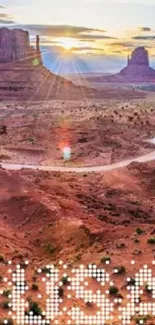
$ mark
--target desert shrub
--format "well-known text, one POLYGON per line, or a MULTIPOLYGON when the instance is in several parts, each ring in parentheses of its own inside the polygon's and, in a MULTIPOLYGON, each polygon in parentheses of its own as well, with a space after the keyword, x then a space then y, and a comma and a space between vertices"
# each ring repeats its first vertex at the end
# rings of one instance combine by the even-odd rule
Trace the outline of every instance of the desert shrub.
POLYGON ((119 290, 118 289, 116 286, 110 286, 109 290, 109 294, 114 296, 117 295, 119 290))
POLYGON ((113 269, 118 271, 117 272, 116 274, 123 274, 127 271, 126 270, 124 266, 118 266, 113 269))
POLYGON ((3 291, 3 296, 7 297, 11 294, 11 290, 7 289, 3 291))
POLYGON ((64 276, 63 276, 61 280, 61 281, 63 284, 64 285, 65 285, 69 284, 68 275, 64 276))
POLYGON ((150 244, 155 244, 155 237, 150 237, 152 238, 149 238, 147 242, 150 244))
POLYGON ((31 287, 31 289, 37 291, 38 289, 38 285, 34 283, 33 283, 31 287))
POLYGON ((87 301, 86 304, 87 307, 91 308, 93 306, 93 302, 87 301))
POLYGON ((149 315, 138 315, 140 316, 136 316, 135 319, 136 324, 141 324, 145 325, 147 321, 151 319, 152 317, 149 315))
POLYGON ((9 318, 10 319, 8 319, 4 318, 6 319, 0 319, 0 325, 4 325, 6 323, 3 321, 7 321, 7 325, 14 325, 14 324, 13 320, 9 318))
POLYGON ((5 259, 3 255, 0 255, 0 263, 5 263, 5 259))
POLYGON ((34 301, 33 302, 31 298, 29 301, 29 312, 33 312, 33 314, 37 316, 42 315, 42 311, 38 303, 34 301))
POLYGON ((61 287, 58 288, 58 293, 59 297, 63 297, 64 295, 64 289, 61 287))
POLYGON ((148 284, 149 283, 145 284, 145 291, 148 293, 152 293, 152 289, 150 289, 148 284))
POLYGON ((24 257, 20 252, 16 257, 20 259, 23 259, 24 257))
POLYGON ((41 269, 44 274, 50 274, 51 272, 50 268, 47 268, 46 266, 41 269))
POLYGON ((123 243, 117 243, 116 246, 116 248, 121 249, 119 248, 124 248, 125 246, 125 244, 123 243))
POLYGON ((108 262, 106 261, 111 262, 111 260, 110 256, 103 256, 101 259, 101 263, 105 263, 108 262))
POLYGON ((139 243, 141 241, 136 237, 135 236, 134 241, 135 243, 139 243))
POLYGON ((127 281, 127 285, 134 286, 136 282, 134 278, 129 278, 131 279, 127 281))
POLYGON ((4 301, 3 300, 2 305, 4 309, 9 309, 10 307, 9 306, 9 302, 8 301, 4 301))
POLYGON ((44 248, 46 251, 47 252, 50 254, 53 254, 55 250, 54 246, 50 243, 48 243, 44 245, 44 248))
POLYGON ((140 235, 144 233, 144 232, 141 228, 137 228, 136 231, 137 234, 140 235))

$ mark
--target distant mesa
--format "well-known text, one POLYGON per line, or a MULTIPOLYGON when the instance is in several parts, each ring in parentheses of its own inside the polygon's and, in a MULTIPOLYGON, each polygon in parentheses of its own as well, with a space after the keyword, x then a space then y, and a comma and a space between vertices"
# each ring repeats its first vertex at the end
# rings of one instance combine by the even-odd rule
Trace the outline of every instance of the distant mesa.
POLYGON ((128 63, 127 67, 120 71, 121 72, 117 75, 124 76, 128 77, 126 78, 134 77, 138 78, 145 77, 143 78, 151 77, 155 78, 155 70, 150 67, 149 62, 149 58, 148 51, 143 47, 137 47, 132 53, 131 57, 132 58, 128 57, 128 63))
POLYGON ((118 74, 93 78, 91 78, 91 81, 95 82, 116 83, 142 83, 155 81, 155 71, 154 69, 150 67, 149 60, 149 56, 148 51, 144 48, 146 47, 138 47, 132 52, 131 57, 129 55, 127 61, 127 66, 121 70, 118 74))

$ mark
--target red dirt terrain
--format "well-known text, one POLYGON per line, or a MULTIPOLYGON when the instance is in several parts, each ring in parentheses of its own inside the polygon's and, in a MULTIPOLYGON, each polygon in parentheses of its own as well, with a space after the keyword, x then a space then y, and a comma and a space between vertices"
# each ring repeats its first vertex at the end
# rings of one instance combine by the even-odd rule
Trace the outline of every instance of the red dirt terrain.
POLYGON ((153 138, 155 125, 154 111, 155 111, 153 102, 138 101, 118 101, 114 100, 108 101, 91 101, 66 101, 14 102, 4 102, 0 103, 0 125, 6 126, 6 132, 0 133, 0 161, 12 163, 69 166, 87 166, 106 165, 132 158, 149 153, 154 150, 154 145, 143 141, 153 138), (71 155, 68 160, 64 161, 63 148, 67 146, 71 147, 71 155))
MULTIPOLYGON (((128 167, 120 170, 98 174, 81 174, 83 175, 53 173, 28 170, 16 171, 10 171, 0 170, 0 221, 0 242, 3 259, 1 266, 1 274, 5 273, 4 262, 12 258, 13 264, 29 259, 30 265, 26 271, 29 284, 37 283, 39 292, 44 289, 37 274, 34 279, 34 271, 36 267, 43 266, 50 263, 57 265, 60 260, 75 268, 80 264, 88 265, 94 263, 100 267, 105 268, 114 283, 118 288, 123 300, 123 307, 127 303, 125 282, 126 277, 132 277, 146 261, 150 267, 155 254, 154 245, 148 244, 148 239, 154 237, 155 231, 154 224, 155 202, 155 191, 154 187, 155 175, 155 162, 144 164, 132 164, 128 167), (122 265, 127 269, 124 275, 112 275, 113 268, 122 265), (103 262, 105 255, 111 259, 111 266, 106 266, 103 262), (136 265, 131 265, 130 260, 136 260, 136 265)), ((92 305, 88 307, 80 300, 79 305, 87 314, 93 314, 95 310, 92 305)), ((28 297, 38 299, 34 290, 29 290, 28 297)), ((59 324, 66 324, 67 319, 65 315, 59 318, 59 324)), ((140 301, 150 301, 150 295, 143 294, 140 301)), ((113 324, 120 324, 115 313, 113 324)), ((94 279, 92 283, 93 290, 98 289, 94 279)), ((7 314, 1 304, 1 315, 7 314)), ((65 292, 64 301, 65 305, 69 306, 65 292)), ((152 324, 150 319, 144 324, 152 324)), ((44 308, 43 301, 38 303, 44 308)), ((130 324, 136 324, 134 318, 130 324)), ((105 324, 112 324, 108 320, 105 324)))

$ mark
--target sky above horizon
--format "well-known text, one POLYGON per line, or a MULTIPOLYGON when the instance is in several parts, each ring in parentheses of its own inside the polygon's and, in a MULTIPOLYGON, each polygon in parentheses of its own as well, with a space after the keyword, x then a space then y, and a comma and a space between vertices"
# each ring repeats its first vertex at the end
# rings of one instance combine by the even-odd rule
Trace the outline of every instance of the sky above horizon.
POLYGON ((101 71, 102 67, 105 72, 112 70, 118 70, 124 66, 127 56, 136 46, 145 46, 149 51, 151 58, 151 63, 154 64, 155 58, 155 21, 154 17, 155 7, 155 0, 43 0, 0 0, 0 27, 4 26, 12 28, 19 27, 27 30, 30 32, 32 44, 36 34, 40 35, 42 49, 46 54, 45 58, 51 61, 56 57, 68 65, 70 61, 74 66, 76 59, 79 63, 84 61, 87 66, 89 63, 94 71, 101 71))

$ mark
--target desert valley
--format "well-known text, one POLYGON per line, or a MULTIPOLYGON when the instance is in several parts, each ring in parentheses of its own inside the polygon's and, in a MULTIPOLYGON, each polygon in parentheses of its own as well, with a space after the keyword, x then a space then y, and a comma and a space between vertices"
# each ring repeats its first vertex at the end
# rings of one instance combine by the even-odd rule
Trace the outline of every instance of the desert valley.
MULTIPOLYGON (((140 89, 143 83, 154 83, 155 72, 149 65, 148 51, 141 47, 134 52, 127 68, 115 76, 102 77, 94 82, 104 83, 102 87, 89 87, 89 81, 85 86, 76 84, 49 71, 43 66, 38 37, 36 39, 36 49, 30 46, 28 33, 22 30, 15 31, 0 28, 0 32, 7 40, 20 38, 21 51, 19 56, 19 46, 12 50, 11 43, 1 51, 0 76, 0 243, 0 279, 1 285, 0 308, 0 324, 30 324, 113 325, 140 324, 153 325, 155 321, 154 300, 154 284, 144 272, 144 281, 140 283, 141 289, 132 306, 125 317, 120 319, 120 313, 130 302, 129 290, 135 288, 135 275, 141 269, 149 267, 154 273, 155 257, 155 98, 154 92, 140 89), (86 271, 86 282, 82 285, 96 294, 104 293, 108 302, 114 305, 114 309, 105 315, 105 321, 96 316, 100 309, 88 295, 83 299, 72 290, 72 300, 68 296, 68 289, 71 285, 72 270, 78 270, 82 264, 87 271, 95 265, 109 274, 110 280, 102 288, 96 276, 90 277, 86 271), (49 264, 61 269, 60 280, 56 282, 60 301, 60 308, 64 312, 57 313, 54 319, 46 320, 45 314, 47 294, 45 294, 42 277, 50 277, 49 264), (14 272, 17 264, 25 271, 28 290, 25 295, 24 314, 29 318, 14 317, 19 308, 11 309, 10 301, 12 297, 10 264, 14 272), (71 316, 71 307, 80 308, 84 314, 81 318, 71 316), (125 80, 128 85, 134 80, 140 87, 124 87, 125 80), (36 317, 29 317, 30 311, 36 317), (140 303, 143 307, 138 310, 140 303), (123 85, 119 83, 120 77, 123 85), (107 87, 103 88, 106 81, 107 87)), ((21 284, 17 282, 18 290, 21 284)))

